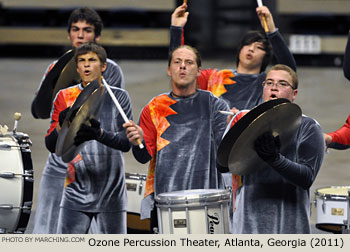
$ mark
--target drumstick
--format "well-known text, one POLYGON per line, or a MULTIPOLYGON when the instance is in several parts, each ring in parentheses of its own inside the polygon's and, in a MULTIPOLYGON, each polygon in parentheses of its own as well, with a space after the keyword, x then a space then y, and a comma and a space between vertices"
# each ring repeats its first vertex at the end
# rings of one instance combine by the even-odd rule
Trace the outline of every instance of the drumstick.
POLYGON ((225 111, 219 110, 218 112, 225 115, 229 115, 233 116, 236 114, 230 111, 225 111))
MULTIPOLYGON (((267 25, 266 17, 264 16, 262 16, 262 19, 264 27, 265 32, 268 33, 269 31, 269 29, 267 25)), ((258 7, 262 7, 263 5, 262 0, 257 0, 258 7)))
POLYGON ((183 3, 187 4, 187 0, 183 0, 183 3))
MULTIPOLYGON (((102 81, 108 92, 116 106, 125 122, 125 123, 129 122, 129 120, 125 114, 125 113, 119 103, 106 81, 102 77, 102 81)), ((140 139, 138 139, 136 140, 140 149, 141 149, 145 148, 140 139)))

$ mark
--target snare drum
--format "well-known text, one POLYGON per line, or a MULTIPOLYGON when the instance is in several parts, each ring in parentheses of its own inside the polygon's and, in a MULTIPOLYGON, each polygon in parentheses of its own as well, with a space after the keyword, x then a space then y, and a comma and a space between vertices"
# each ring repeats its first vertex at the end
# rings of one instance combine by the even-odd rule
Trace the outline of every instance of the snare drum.
POLYGON ((228 211, 231 192, 230 190, 208 189, 197 189, 195 190, 176 191, 167 193, 162 193, 156 196, 159 232, 163 234, 222 234, 229 233, 228 211))
POLYGON ((350 186, 334 186, 330 187, 320 188, 315 191, 315 195, 316 199, 315 201, 316 213, 316 227, 321 230, 336 233, 342 233, 342 227, 344 224, 344 220, 347 220, 348 216, 348 200, 349 202, 348 191, 350 190, 350 186))
POLYGON ((137 234, 138 233, 150 233, 150 219, 141 220, 140 217, 141 200, 143 199, 145 190, 146 175, 142 174, 132 173, 126 173, 126 185, 128 198, 127 219, 127 233, 137 234))
POLYGON ((30 148, 31 142, 28 135, 18 132, 13 135, 8 135, 0 137, 0 218, 0 233, 24 233, 30 217, 32 204, 33 190, 33 171, 30 148))

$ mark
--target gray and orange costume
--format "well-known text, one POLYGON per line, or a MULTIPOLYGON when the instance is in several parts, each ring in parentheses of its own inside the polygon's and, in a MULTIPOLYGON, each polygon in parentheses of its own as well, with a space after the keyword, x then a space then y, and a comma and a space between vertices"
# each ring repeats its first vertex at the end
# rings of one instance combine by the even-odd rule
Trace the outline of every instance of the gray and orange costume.
POLYGON ((139 162, 144 163, 150 161, 146 183, 145 198, 142 202, 141 207, 141 218, 150 218, 150 212, 154 206, 153 197, 161 193, 181 190, 198 189, 212 189, 223 188, 223 183, 221 175, 216 168, 216 152, 227 124, 226 117, 217 111, 222 110, 228 110, 228 106, 225 101, 216 97, 210 92, 201 90, 197 90, 192 96, 184 98, 175 98, 169 93, 162 94, 152 99, 143 109, 139 120, 139 124, 144 132, 144 141, 146 148, 141 150, 136 146, 133 147, 133 153, 135 157, 139 162))

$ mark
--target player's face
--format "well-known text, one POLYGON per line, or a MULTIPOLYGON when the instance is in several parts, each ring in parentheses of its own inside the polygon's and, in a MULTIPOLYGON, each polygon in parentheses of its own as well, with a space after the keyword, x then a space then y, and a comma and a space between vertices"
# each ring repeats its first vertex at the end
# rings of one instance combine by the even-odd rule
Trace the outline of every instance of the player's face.
POLYGON ((171 77, 173 85, 175 85, 175 88, 181 89, 185 88, 192 87, 196 88, 196 80, 200 73, 200 69, 197 64, 196 60, 196 56, 194 52, 187 48, 180 48, 173 52, 172 59, 168 68, 168 75, 171 77))
POLYGON ((249 68, 260 68, 263 61, 263 59, 266 53, 264 49, 263 44, 262 42, 254 42, 250 44, 243 46, 240 52, 239 59, 239 64, 242 64, 244 67, 249 68))
POLYGON ((100 37, 95 37, 95 29, 93 25, 91 24, 86 23, 86 21, 79 21, 75 23, 72 23, 71 28, 68 35, 68 38, 71 42, 73 48, 76 48, 82 44, 89 42, 98 41, 100 37))
POLYGON ((78 72, 82 80, 84 87, 89 83, 97 79, 99 82, 103 72, 106 68, 106 63, 102 64, 97 54, 93 52, 89 52, 89 53, 78 56, 77 68, 77 72, 78 72))
POLYGON ((263 91, 263 97, 264 101, 281 98, 285 98, 291 101, 292 102, 294 101, 298 92, 298 90, 292 88, 293 83, 292 78, 289 73, 283 70, 272 70, 268 72, 268 73, 265 80, 267 82, 273 83, 273 85, 265 85, 263 91), (286 84, 288 83, 289 85, 286 84))

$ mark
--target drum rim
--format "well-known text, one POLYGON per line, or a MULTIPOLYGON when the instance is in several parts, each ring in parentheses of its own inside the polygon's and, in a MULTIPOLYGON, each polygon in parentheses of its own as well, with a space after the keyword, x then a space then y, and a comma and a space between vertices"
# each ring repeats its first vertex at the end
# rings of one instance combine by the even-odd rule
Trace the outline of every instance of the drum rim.
POLYGON ((228 189, 193 189, 191 190, 187 190, 175 191, 166 193, 162 193, 156 196, 155 199, 157 206, 161 207, 174 206, 179 206, 177 207, 192 205, 204 205, 209 203, 210 205, 215 204, 219 204, 226 201, 229 202, 231 195, 231 191, 228 189), (193 192, 193 194, 179 195, 174 194, 179 194, 185 192, 193 192), (202 194, 199 195, 194 192, 206 192, 208 193, 206 195, 202 194))
POLYGON ((326 187, 322 187, 315 189, 315 193, 316 197, 322 197, 332 199, 343 199, 345 200, 350 199, 350 197, 346 195, 329 194, 319 192, 319 190, 323 189, 332 188, 348 188, 350 191, 350 186, 330 186, 326 187))

